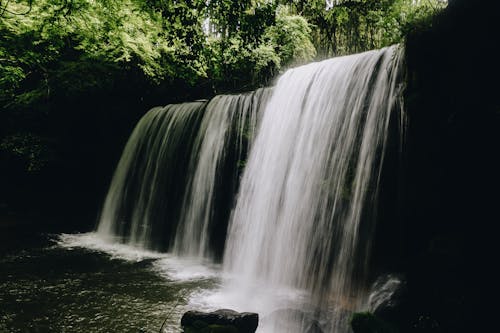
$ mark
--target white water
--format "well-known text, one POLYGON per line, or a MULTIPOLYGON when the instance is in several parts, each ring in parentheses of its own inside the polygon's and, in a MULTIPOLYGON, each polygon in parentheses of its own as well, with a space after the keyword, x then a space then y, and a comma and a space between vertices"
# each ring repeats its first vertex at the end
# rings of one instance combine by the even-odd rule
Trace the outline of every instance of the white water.
MULTIPOLYGON (((328 312, 329 322, 322 326, 325 331, 340 332, 347 330, 345 318, 350 311, 359 310, 366 306, 366 287, 364 277, 368 260, 377 200, 379 175, 386 145, 390 115, 398 105, 399 89, 398 83, 399 53, 395 46, 383 50, 327 60, 287 71, 279 80, 264 113, 245 171, 231 222, 224 262, 225 270, 236 277, 229 288, 239 290, 241 305, 248 301, 262 288, 296 288, 309 293, 307 302, 315 310, 328 312)), ((286 332, 303 332, 308 328, 299 323, 293 328, 287 328, 286 332)), ((260 307, 268 308, 267 298, 263 298, 260 307)), ((268 332, 277 332, 279 328, 275 327, 268 332)))
POLYGON ((252 140, 257 122, 258 113, 267 99, 268 90, 260 89, 253 93, 236 95, 219 95, 213 98, 208 104, 197 137, 191 161, 189 189, 184 200, 181 219, 177 229, 174 246, 174 252, 181 256, 188 256, 202 258, 212 257, 210 245, 210 225, 215 218, 214 214, 217 192, 217 187, 222 181, 230 179, 237 184, 238 174, 222 174, 220 169, 230 153, 234 154, 233 163, 237 163, 244 158, 252 140))
POLYGON ((164 254, 152 251, 143 250, 139 250, 136 248, 129 245, 119 243, 111 240, 107 241, 95 233, 85 233, 83 234, 63 234, 59 235, 56 241, 58 246, 71 250, 75 248, 84 248, 95 251, 104 252, 109 255, 111 259, 118 259, 136 262, 148 259, 159 259, 166 256, 164 254))
POLYGON ((127 143, 112 180, 101 215, 97 231, 102 238, 121 242, 141 248, 158 249, 158 242, 153 242, 154 236, 164 241, 169 240, 162 236, 175 226, 175 211, 179 203, 178 197, 184 193, 185 183, 181 180, 185 177, 181 172, 184 164, 183 160, 190 155, 190 142, 194 136, 193 130, 203 114, 204 103, 197 102, 174 105, 170 105, 164 108, 155 108, 151 110, 140 120, 127 143))
POLYGON ((119 243, 104 239, 98 233, 84 233, 82 234, 62 234, 57 237, 56 242, 57 246, 70 250, 77 248, 84 248, 94 251, 106 253, 112 261, 116 259, 134 262, 140 262, 146 260, 151 260, 154 270, 159 274, 170 280, 179 281, 184 281, 205 279, 216 278, 220 277, 220 266, 208 262, 202 263, 197 260, 189 258, 180 258, 171 254, 152 251, 138 248, 134 246, 119 243))
POLYGON ((270 89, 260 89, 254 92, 236 95, 218 95, 208 103, 201 102, 178 104, 150 110, 138 123, 125 148, 113 178, 102 212, 97 231, 103 239, 120 242, 140 248, 161 251, 169 250, 181 257, 196 258, 201 262, 213 256, 211 243, 220 243, 219 256, 222 251, 232 201, 239 182, 240 164, 245 158, 254 135, 259 113, 267 99, 270 89), (211 233, 219 234, 219 239, 211 242, 211 233))
POLYGON ((379 277, 372 286, 368 300, 368 306, 369 310, 373 313, 381 308, 386 307, 393 307, 397 305, 399 298, 395 296, 403 290, 405 286, 405 282, 400 276, 388 274, 379 277))

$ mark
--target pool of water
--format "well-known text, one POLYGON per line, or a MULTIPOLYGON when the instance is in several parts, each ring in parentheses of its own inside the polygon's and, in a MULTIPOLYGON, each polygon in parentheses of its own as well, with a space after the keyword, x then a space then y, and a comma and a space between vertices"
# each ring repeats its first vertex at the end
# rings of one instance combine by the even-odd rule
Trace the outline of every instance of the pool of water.
POLYGON ((146 252, 124 246, 103 243, 93 234, 69 235, 42 234, 25 236, 11 234, 8 240, 5 233, 0 238, 5 242, 0 248, 0 333, 61 332, 86 332, 90 333, 129 332, 158 332, 164 323, 165 332, 179 332, 182 313, 192 308, 209 310, 208 306, 199 301, 206 293, 219 288, 220 282, 217 266, 202 265, 193 261, 176 259, 165 254, 146 252))
POLYGON ((180 319, 183 313, 189 310, 210 311, 227 308, 242 312, 257 312, 260 318, 257 333, 294 333, 304 331, 292 327, 289 321, 285 327, 275 325, 274 311, 293 308, 303 310, 307 308, 308 295, 302 291, 280 286, 270 285, 264 281, 250 281, 236 275, 223 274, 221 266, 208 262, 201 262, 197 259, 179 258, 168 254, 151 252, 103 239, 94 233, 66 234, 33 232, 31 225, 25 227, 14 224, 15 228, 0 226, 0 333, 158 333, 163 326, 163 332, 181 332, 180 319))

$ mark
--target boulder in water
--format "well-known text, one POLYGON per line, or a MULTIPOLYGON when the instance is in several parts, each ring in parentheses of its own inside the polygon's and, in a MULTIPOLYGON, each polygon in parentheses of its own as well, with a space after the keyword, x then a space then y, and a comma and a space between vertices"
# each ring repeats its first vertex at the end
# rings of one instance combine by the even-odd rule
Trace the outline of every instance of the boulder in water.
POLYGON ((241 313, 227 309, 222 309, 212 312, 188 311, 182 316, 181 325, 185 333, 254 333, 257 328, 259 319, 257 313, 253 313, 245 312, 241 313))

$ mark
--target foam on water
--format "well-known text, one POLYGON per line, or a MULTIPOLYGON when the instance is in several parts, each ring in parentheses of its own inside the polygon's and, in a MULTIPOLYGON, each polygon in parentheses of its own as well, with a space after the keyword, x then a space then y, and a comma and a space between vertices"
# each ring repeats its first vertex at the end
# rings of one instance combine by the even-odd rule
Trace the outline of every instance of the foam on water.
POLYGON ((181 258, 173 256, 169 256, 158 260, 153 263, 154 269, 161 275, 171 279, 184 281, 188 280, 209 279, 213 279, 219 277, 220 268, 216 265, 212 264, 209 262, 206 263, 200 262, 199 258, 181 258))
POLYGON ((147 259, 158 259, 167 256, 167 254, 146 250, 129 245, 116 242, 111 237, 101 237, 98 233, 90 232, 91 233, 73 234, 62 234, 57 237, 56 242, 60 247, 68 249, 79 248, 83 248, 95 251, 103 252, 110 255, 111 259, 119 259, 137 262, 147 259))
POLYGON ((170 280, 186 281, 190 280, 207 279, 213 279, 219 277, 218 266, 210 263, 203 263, 197 258, 180 258, 168 253, 162 253, 146 250, 142 248, 116 242, 108 237, 103 237, 97 233, 83 233, 81 234, 62 234, 57 236, 56 240, 56 244, 61 247, 67 249, 81 248, 106 253, 112 259, 117 259, 135 262, 139 262, 145 260, 152 260, 152 269, 160 275, 170 280))

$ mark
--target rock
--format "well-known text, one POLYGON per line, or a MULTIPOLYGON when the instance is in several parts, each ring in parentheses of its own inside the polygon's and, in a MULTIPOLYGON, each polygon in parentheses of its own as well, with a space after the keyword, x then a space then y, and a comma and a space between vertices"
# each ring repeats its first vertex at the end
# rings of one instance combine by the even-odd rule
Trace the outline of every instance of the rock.
POLYGON ((185 333, 254 333, 257 329, 259 318, 257 313, 253 313, 245 312, 241 313, 227 309, 222 309, 212 312, 188 311, 182 316, 181 325, 185 333))
POLYGON ((380 319, 391 321, 396 320, 400 315, 400 307, 406 295, 406 283, 403 277, 389 274, 379 277, 372 287, 369 299, 369 310, 380 319))

